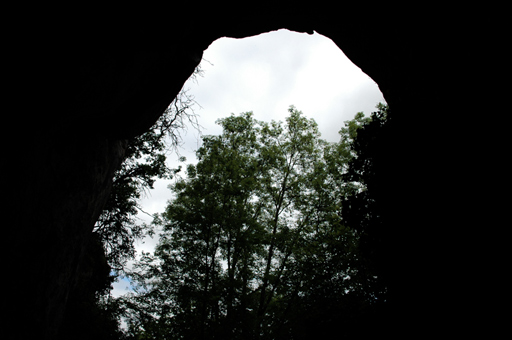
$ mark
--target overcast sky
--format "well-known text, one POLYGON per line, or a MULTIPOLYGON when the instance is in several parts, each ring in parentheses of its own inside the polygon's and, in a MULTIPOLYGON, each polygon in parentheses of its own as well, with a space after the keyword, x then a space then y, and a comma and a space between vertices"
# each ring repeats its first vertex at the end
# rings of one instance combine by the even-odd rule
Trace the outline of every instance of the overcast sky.
MULTIPOLYGON (((273 119, 284 121, 289 106, 293 105, 307 117, 316 119, 323 138, 331 142, 338 142, 338 133, 344 121, 353 119, 356 113, 362 111, 368 116, 379 102, 385 101, 376 83, 349 60, 337 46, 327 37, 317 34, 310 35, 282 30, 242 39, 222 38, 212 43, 204 53, 202 65, 204 76, 188 82, 184 85, 200 106, 195 108, 204 135, 220 134, 223 130, 214 123, 218 118, 249 111, 253 111, 255 119, 269 121, 273 119)), ((144 210, 151 214, 163 212, 170 195, 167 185, 171 182, 160 181, 155 184, 155 188, 142 203, 144 210)), ((194 152, 200 144, 199 134, 190 127, 185 137, 181 154, 187 158, 187 163, 194 162, 194 152)), ((151 251, 159 240, 155 237, 138 244, 138 251, 151 251)), ((115 284, 113 295, 117 296, 126 292, 127 283, 122 281, 115 284)), ((170 166, 176 168, 178 156, 173 154, 168 156, 170 166)))

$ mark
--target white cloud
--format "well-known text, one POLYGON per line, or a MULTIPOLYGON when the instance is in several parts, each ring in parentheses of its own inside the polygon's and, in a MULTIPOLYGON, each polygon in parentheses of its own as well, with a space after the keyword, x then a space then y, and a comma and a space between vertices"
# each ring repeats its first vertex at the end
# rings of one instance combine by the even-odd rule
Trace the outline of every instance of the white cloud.
POLYGON ((316 119, 324 136, 336 136, 344 121, 351 119, 359 111, 370 113, 383 98, 376 84, 346 57, 343 53, 330 39, 318 34, 310 35, 281 30, 244 39, 223 38, 216 41, 205 51, 204 58, 213 64, 203 63, 205 74, 204 78, 199 78, 197 84, 191 83, 192 92, 204 110, 200 110, 202 124, 207 128, 206 133, 221 133, 220 128, 212 126, 217 118, 252 110, 258 119, 268 120, 272 119, 283 120, 287 113, 287 108, 293 104, 307 116, 316 119))

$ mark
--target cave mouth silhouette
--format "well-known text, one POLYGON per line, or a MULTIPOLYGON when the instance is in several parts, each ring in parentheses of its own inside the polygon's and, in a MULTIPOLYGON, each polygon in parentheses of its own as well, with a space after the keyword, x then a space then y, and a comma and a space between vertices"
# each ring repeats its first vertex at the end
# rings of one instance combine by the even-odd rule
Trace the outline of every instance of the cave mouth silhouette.
POLYGON ((436 329, 448 327, 457 302, 449 295, 457 289, 447 289, 437 281, 440 276, 447 282, 454 278, 450 245, 458 244, 453 226, 471 222, 459 205, 454 207, 453 201, 470 202, 470 195, 458 175, 472 168, 467 154, 459 154, 460 140, 472 139, 469 130, 459 128, 460 121, 446 104, 445 97, 452 98, 452 84, 458 83, 446 47, 452 46, 452 36, 439 29, 443 24, 437 20, 433 27, 429 11, 408 16, 383 5, 367 6, 352 15, 330 10, 326 4, 305 8, 281 8, 276 4, 272 11, 260 7, 239 15, 244 20, 233 20, 233 13, 214 16, 199 10, 197 21, 185 27, 179 21, 167 21, 163 29, 145 28, 128 21, 116 26, 109 17, 108 25, 94 24, 100 29, 92 31, 90 19, 82 23, 77 17, 63 22, 44 17, 44 23, 33 21, 36 29, 27 31, 27 36, 8 50, 14 54, 13 69, 17 70, 15 87, 21 98, 15 98, 21 114, 13 114, 11 126, 23 127, 24 143, 15 143, 11 172, 22 179, 14 188, 8 187, 8 198, 15 203, 10 211, 15 218, 8 231, 8 253, 17 255, 7 265, 7 272, 12 272, 12 291, 8 298, 9 314, 5 324, 15 325, 21 314, 33 327, 18 328, 10 332, 22 338, 52 338, 62 318, 66 299, 77 275, 78 266, 96 218, 108 196, 111 179, 124 156, 125 140, 148 129, 174 98, 199 62, 203 52, 213 41, 223 36, 240 38, 284 28, 298 32, 317 32, 331 39, 354 64, 375 80, 394 115, 379 180, 379 189, 386 198, 387 221, 385 227, 383 269, 393 278, 391 288, 394 307, 391 325, 395 330, 406 324, 421 330, 431 326, 423 316, 430 310, 438 311, 436 329), (434 111, 443 117, 443 123, 434 131, 424 120, 434 111), (443 238, 428 232, 433 226, 444 227, 443 238), (27 157, 26 144, 35 147, 31 157, 27 157), (440 310, 447 300, 451 307, 440 310))

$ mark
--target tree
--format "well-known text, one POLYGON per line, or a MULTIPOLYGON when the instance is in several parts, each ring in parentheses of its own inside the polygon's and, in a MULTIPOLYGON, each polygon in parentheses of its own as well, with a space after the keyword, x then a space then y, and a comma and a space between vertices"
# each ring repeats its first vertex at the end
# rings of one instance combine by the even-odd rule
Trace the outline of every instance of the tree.
MULTIPOLYGON (((387 251, 383 251, 385 237, 384 233, 386 229, 382 227, 386 212, 383 203, 388 198, 380 196, 386 192, 379 188, 379 183, 384 183, 385 179, 379 177, 378 167, 387 162, 381 157, 387 153, 383 151, 387 146, 385 137, 390 126, 389 106, 380 103, 376 107, 377 111, 372 113, 370 118, 361 126, 353 136, 352 147, 354 156, 348 164, 348 170, 343 177, 345 181, 365 184, 364 189, 353 195, 347 197, 343 217, 360 235, 360 248, 367 264, 375 274, 382 278, 387 274, 383 272, 377 272, 378 268, 386 268, 384 264, 387 260, 383 255, 387 251)), ((379 280, 379 286, 374 289, 382 294, 386 291, 384 280, 379 280)))
MULTIPOLYGON (((186 90, 182 90, 149 131, 130 140, 125 155, 125 159, 114 177, 111 193, 102 213, 96 223, 94 231, 104 245, 108 262, 115 272, 122 272, 126 261, 134 257, 134 241, 143 237, 147 233, 152 234, 152 228, 148 225, 140 222, 136 216, 139 212, 145 213, 139 203, 141 196, 152 189, 156 179, 170 179, 176 172, 166 166, 166 159, 169 151, 178 152, 182 142, 181 132, 187 129, 189 123, 194 129, 201 130, 196 115, 193 110, 195 103, 194 99, 186 90)), ((199 65, 192 77, 203 74, 199 65)))
POLYGON ((188 165, 186 178, 179 178, 171 188, 174 195, 165 212, 154 221, 164 229, 154 255, 146 254, 130 275, 136 284, 136 292, 124 300, 131 335, 167 339, 196 338, 250 339, 255 338, 299 338, 306 313, 317 322, 332 326, 351 313, 369 309, 376 299, 370 287, 375 277, 365 269, 359 255, 359 236, 343 220, 342 211, 345 198, 365 190, 363 184, 344 180, 349 163, 355 156, 352 144, 359 128, 369 121, 360 113, 340 131, 340 143, 328 143, 321 139, 316 123, 291 106, 285 124, 273 121, 269 123, 255 121, 251 112, 218 120, 224 131, 220 136, 204 136, 202 147, 197 151, 198 165, 188 165))
MULTIPOLYGON (((381 199, 374 195, 375 168, 372 161, 381 154, 385 144, 381 143, 381 135, 387 127, 388 107, 383 104, 377 104, 378 112, 372 113, 370 117, 365 117, 362 112, 357 113, 353 120, 345 122, 345 126, 339 132, 341 141, 329 145, 324 152, 324 165, 328 168, 323 174, 329 179, 320 181, 328 202, 337 202, 335 218, 329 220, 330 227, 341 222, 342 228, 349 228, 350 233, 326 233, 323 240, 318 243, 328 247, 329 259, 322 259, 323 266, 310 260, 303 262, 317 268, 338 268, 333 271, 328 270, 314 275, 321 280, 311 280, 312 284, 311 294, 303 299, 295 310, 293 332, 293 339, 307 339, 315 337, 330 337, 334 334, 339 337, 368 337, 376 335, 380 328, 376 325, 381 323, 379 312, 387 296, 387 290, 382 277, 384 273, 378 271, 375 265, 376 257, 368 256, 372 249, 371 239, 373 230, 368 230, 365 226, 369 223, 377 226, 380 222, 380 214, 373 210, 381 199), (353 255, 348 258, 344 256, 341 244, 350 247, 347 252, 353 255), (338 281, 343 280, 350 275, 350 285, 338 281), (335 273, 346 273, 344 277, 335 273)), ((322 172, 313 175, 317 178, 322 178, 322 172)), ((384 229, 380 228, 379 233, 384 229)))
POLYGON ((255 142, 252 117, 248 115, 225 121, 226 132, 222 137, 208 136, 203 138, 203 147, 196 152, 199 160, 197 166, 188 165, 188 181, 180 180, 172 187, 177 197, 162 216, 165 232, 155 253, 155 258, 146 258, 139 266, 144 271, 134 277, 140 284, 138 294, 134 299, 138 303, 136 325, 132 321, 131 328, 139 327, 153 334, 158 320, 165 320, 180 332, 176 337, 204 338, 208 334, 221 332, 218 320, 223 319, 225 323, 250 322, 242 316, 235 320, 234 313, 241 305, 252 306, 250 297, 246 293, 239 302, 234 299, 235 291, 246 291, 253 278, 252 272, 255 265, 251 249, 234 245, 243 243, 255 250, 258 246, 259 241, 250 242, 260 232, 250 216, 258 213, 258 204, 249 201, 257 183, 252 177, 256 167, 249 158, 253 150, 242 146, 247 142, 255 142), (149 314, 158 315, 158 318, 141 317, 141 311, 151 310, 149 314), (145 283, 149 279, 154 285, 147 291, 145 283), (166 306, 157 311, 153 310, 154 306, 166 306), (227 269, 222 270, 222 259, 227 269))

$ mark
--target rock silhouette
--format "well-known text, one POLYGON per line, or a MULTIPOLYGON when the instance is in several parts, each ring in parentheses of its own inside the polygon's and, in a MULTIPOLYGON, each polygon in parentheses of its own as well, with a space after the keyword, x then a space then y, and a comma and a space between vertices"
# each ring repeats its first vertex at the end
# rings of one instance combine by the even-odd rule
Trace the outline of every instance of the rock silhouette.
POLYGON ((459 211, 451 202, 468 198, 459 189, 463 182, 453 181, 463 154, 454 159, 455 139, 457 122, 449 117, 435 128, 425 120, 446 109, 443 98, 448 94, 449 73, 439 62, 445 57, 441 46, 448 40, 442 30, 427 29, 433 17, 424 12, 411 17, 387 7, 346 11, 322 2, 311 7, 289 8, 284 6, 268 8, 263 6, 232 8, 218 15, 210 13, 208 8, 189 9, 190 21, 168 19, 161 27, 147 27, 128 21, 118 23, 111 17, 105 22, 52 17, 30 22, 32 31, 12 45, 13 67, 20 70, 13 85, 21 99, 16 103, 21 113, 14 113, 10 125, 21 130, 22 138, 14 142, 12 164, 16 187, 8 191, 9 215, 14 217, 7 234, 8 249, 9 315, 6 323, 14 328, 13 339, 51 339, 57 334, 71 289, 75 286, 83 256, 94 224, 108 196, 112 175, 122 161, 127 139, 147 130, 174 98, 200 61, 203 52, 212 41, 224 36, 241 38, 283 28, 306 33, 315 31, 332 39, 350 59, 377 83, 393 113, 393 123, 381 159, 378 190, 386 203, 385 227, 379 262, 389 284, 389 308, 371 322, 378 325, 378 333, 400 334, 410 327, 434 331, 447 327, 448 307, 440 311, 439 303, 454 305, 455 299, 446 300, 448 289, 435 283, 441 276, 446 283, 451 276, 451 234, 447 231, 442 239, 431 232, 432 228, 451 227, 459 218, 459 211), (425 323, 425 313, 433 308, 438 312, 435 325, 425 323), (21 320, 26 326, 14 326, 21 320))

